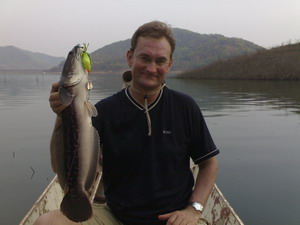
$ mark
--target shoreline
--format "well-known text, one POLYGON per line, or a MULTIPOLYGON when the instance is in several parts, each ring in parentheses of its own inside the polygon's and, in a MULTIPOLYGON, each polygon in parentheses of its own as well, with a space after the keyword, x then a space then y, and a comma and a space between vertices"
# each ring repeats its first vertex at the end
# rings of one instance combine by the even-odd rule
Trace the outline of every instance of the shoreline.
MULTIPOLYGON (((226 77, 218 76, 212 77, 202 76, 204 77, 199 76, 191 75, 184 71, 180 70, 181 71, 170 71, 167 76, 168 78, 175 79, 184 79, 205 80, 246 80, 267 81, 300 81, 300 77, 294 77, 292 78, 287 76, 279 77, 273 78, 275 77, 270 76, 269 78, 265 77, 226 77)), ((36 70, 0 70, 0 75, 4 76, 8 75, 60 75, 62 71, 58 71, 36 70)), ((93 71, 89 74, 94 75, 113 74, 118 75, 122 75, 126 70, 125 68, 124 70, 114 71, 93 71)))

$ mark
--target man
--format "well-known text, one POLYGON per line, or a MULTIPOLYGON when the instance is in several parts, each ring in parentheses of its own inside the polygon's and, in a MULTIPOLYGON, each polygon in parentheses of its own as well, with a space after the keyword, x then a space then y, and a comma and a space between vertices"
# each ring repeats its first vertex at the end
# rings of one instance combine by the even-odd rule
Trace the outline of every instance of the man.
MULTIPOLYGON (((95 104, 100 115, 93 120, 93 124, 98 131, 103 148, 103 178, 107 205, 94 204, 94 215, 92 219, 81 224, 130 225, 161 225, 165 224, 188 225, 206 224, 201 217, 202 209, 206 202, 213 186, 217 171, 217 161, 215 156, 219 153, 211 137, 199 108, 193 99, 182 93, 172 90, 165 86, 165 76, 169 72, 173 62, 173 54, 175 47, 175 42, 170 28, 166 24, 155 21, 140 26, 132 37, 131 46, 126 55, 132 78, 130 86, 110 97, 95 104), (190 169, 190 156, 199 167, 199 172, 195 184, 190 169)), ((67 220, 59 211, 53 211, 42 216, 36 221, 35 225, 48 224, 77 224, 67 220)), ((58 99, 58 84, 53 84, 50 99, 50 104, 54 112, 59 113, 64 109, 58 99)))

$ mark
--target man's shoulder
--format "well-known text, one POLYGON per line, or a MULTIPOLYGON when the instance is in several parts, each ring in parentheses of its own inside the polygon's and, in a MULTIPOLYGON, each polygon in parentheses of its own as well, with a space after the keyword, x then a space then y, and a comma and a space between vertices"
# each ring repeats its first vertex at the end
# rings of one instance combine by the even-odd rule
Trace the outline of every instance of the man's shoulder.
POLYGON ((114 105, 122 99, 125 95, 125 90, 123 89, 119 91, 110 96, 107 97, 101 100, 96 103, 96 106, 100 107, 100 106, 102 107, 112 105, 114 105))
POLYGON ((183 103, 192 104, 196 104, 195 100, 189 95, 180 91, 169 88, 166 88, 166 92, 169 97, 175 101, 183 103))

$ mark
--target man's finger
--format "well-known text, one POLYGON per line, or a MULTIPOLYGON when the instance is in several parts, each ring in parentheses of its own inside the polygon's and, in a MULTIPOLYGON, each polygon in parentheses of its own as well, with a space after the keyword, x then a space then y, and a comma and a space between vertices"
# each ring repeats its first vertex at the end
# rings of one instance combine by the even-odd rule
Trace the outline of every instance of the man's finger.
POLYGON ((158 216, 159 220, 164 220, 162 221, 167 220, 172 216, 172 213, 167 213, 169 214, 160 215, 158 216))
POLYGON ((51 108, 55 113, 59 114, 67 107, 61 103, 59 96, 58 90, 60 85, 58 84, 60 83, 53 83, 52 86, 49 98, 50 106, 51 108))
POLYGON ((51 89, 51 93, 57 92, 59 88, 59 86, 60 86, 58 82, 54 82, 56 83, 52 83, 51 89))

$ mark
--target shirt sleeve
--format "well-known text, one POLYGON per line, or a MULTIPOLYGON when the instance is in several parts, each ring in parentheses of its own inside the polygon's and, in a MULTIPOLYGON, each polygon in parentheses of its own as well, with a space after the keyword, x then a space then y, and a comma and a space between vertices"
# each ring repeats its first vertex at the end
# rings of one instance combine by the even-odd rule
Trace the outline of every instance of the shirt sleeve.
POLYGON ((216 146, 213 140, 205 121, 201 111, 197 104, 196 103, 190 108, 192 108, 191 113, 191 117, 189 120, 190 125, 191 129, 190 134, 190 142, 189 149, 190 155, 194 162, 194 163, 198 164, 205 160, 218 154, 219 154, 219 150, 216 146))

